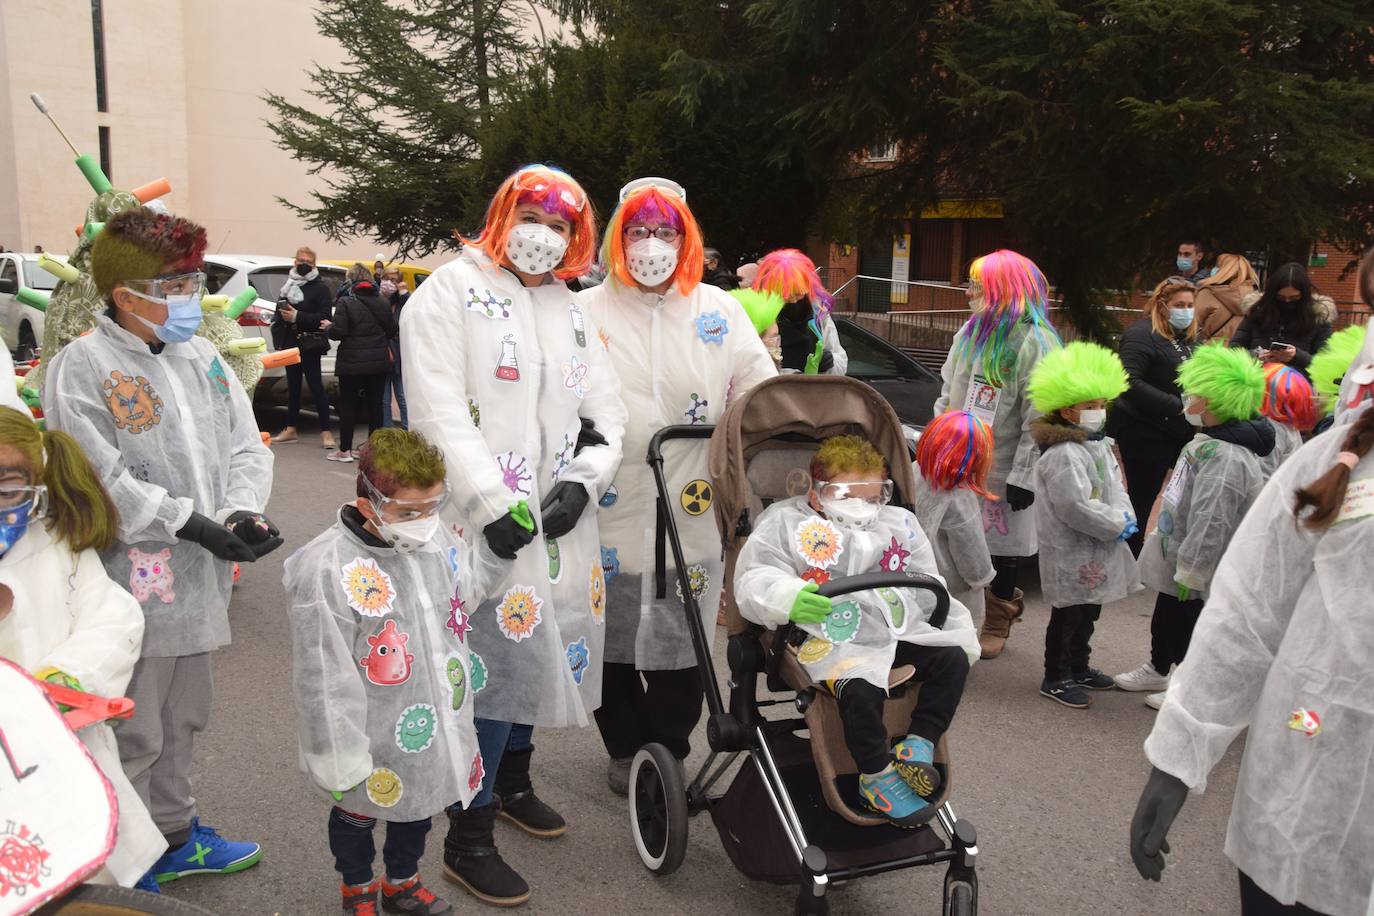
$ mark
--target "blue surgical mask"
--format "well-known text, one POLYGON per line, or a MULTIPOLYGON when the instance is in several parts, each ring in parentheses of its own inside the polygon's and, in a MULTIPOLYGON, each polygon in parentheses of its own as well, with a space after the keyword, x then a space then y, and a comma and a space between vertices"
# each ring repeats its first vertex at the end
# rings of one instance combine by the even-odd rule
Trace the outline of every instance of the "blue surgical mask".
POLYGON ((1189 327, 1192 323, 1194 319, 1194 308, 1175 308, 1170 310, 1169 317, 1169 324, 1177 330, 1183 330, 1189 327))
POLYGON ((1178 270, 1186 274, 1191 272, 1194 266, 1194 262, 1192 259, 1182 258, 1176 258, 1176 265, 1178 270))
POLYGON ((35 501, 30 501, 9 509, 0 510, 0 557, 4 556, 27 531, 31 519, 34 515, 35 501))
POLYGON ((164 298, 153 297, 130 288, 131 293, 148 301, 162 303, 167 306, 168 314, 166 321, 161 324, 155 324, 135 314, 134 317, 152 329, 159 340, 165 343, 182 343, 188 341, 194 336, 202 321, 201 294, 177 295, 164 298))

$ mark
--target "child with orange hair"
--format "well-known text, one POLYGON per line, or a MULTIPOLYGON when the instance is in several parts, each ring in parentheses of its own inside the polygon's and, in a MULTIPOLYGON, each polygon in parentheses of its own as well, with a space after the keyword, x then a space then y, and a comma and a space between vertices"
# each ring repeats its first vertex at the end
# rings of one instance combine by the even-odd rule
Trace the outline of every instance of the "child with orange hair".
POLYGON ((848 360, 830 314, 834 300, 825 288, 811 259, 799 250, 789 248, 772 251, 761 259, 751 288, 779 295, 786 304, 777 319, 782 341, 782 372, 845 375, 848 360))
POLYGON ((1261 413, 1270 420, 1275 432, 1275 446, 1269 454, 1260 458, 1260 467, 1266 482, 1283 462, 1302 446, 1302 434, 1312 429, 1317 420, 1317 402, 1311 383, 1301 372, 1279 363, 1269 363, 1264 366, 1266 385, 1261 413))
POLYGON ((922 432, 916 451, 916 495, 914 513, 931 541, 940 575, 945 579, 951 595, 969 608, 975 627, 981 628, 985 613, 983 590, 995 576, 984 530, 981 498, 987 498, 986 485, 992 462, 994 443, 990 427, 966 411, 953 410, 936 417, 922 432))

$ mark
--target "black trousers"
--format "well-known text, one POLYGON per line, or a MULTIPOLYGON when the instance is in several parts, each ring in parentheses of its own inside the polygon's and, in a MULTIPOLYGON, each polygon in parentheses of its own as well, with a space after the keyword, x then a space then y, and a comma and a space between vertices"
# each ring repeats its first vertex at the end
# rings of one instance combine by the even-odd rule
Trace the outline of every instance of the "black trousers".
POLYGON ((1084 605, 1052 608, 1050 622, 1046 630, 1045 645, 1045 680, 1050 681, 1062 680, 1071 676, 1081 674, 1088 670, 1091 655, 1090 640, 1101 611, 1101 605, 1084 605))
MULTIPOLYGON (((376 819, 346 812, 336 806, 331 809, 328 822, 328 833, 330 848, 335 857, 335 866, 345 884, 361 886, 373 880, 373 863, 375 856, 373 830, 376 825, 376 819)), ((403 881, 418 873, 419 862, 424 853, 425 839, 431 827, 431 818, 409 822, 388 822, 382 854, 387 877, 395 881, 403 881)))
MULTIPOLYGON (((913 710, 908 732, 936 743, 947 731, 960 702, 969 670, 968 658, 962 647, 922 646, 898 642, 893 667, 909 664, 916 668, 915 680, 921 685, 916 706, 913 710)), ((835 693, 843 726, 846 745, 862 773, 875 774, 885 768, 891 760, 891 750, 882 715, 887 692, 863 679, 848 679, 835 682, 835 693)))
POLYGON ((1323 916, 1325 915, 1300 903, 1290 904, 1283 904, 1258 887, 1244 872, 1239 872, 1241 910, 1242 916, 1323 916))
POLYGON ((1171 666, 1182 663, 1191 640, 1192 634, 1205 602, 1201 599, 1181 601, 1174 595, 1158 593, 1151 621, 1151 662, 1157 672, 1167 675, 1171 666))
POLYGON ((338 408, 340 419, 339 449, 346 452, 352 449, 355 427, 360 418, 367 420, 369 436, 384 425, 384 396, 388 373, 369 374, 338 376, 338 408))
POLYGON ((631 758, 643 745, 655 742, 663 744, 679 759, 684 759, 690 751, 690 735, 701 717, 704 695, 699 669, 695 666, 686 669, 638 671, 633 664, 607 663, 603 665, 602 703, 594 716, 606 749, 612 758, 631 758))
POLYGON ((330 430, 330 408, 326 390, 322 379, 321 358, 319 354, 302 354, 300 364, 285 366, 288 391, 288 402, 286 426, 293 427, 298 426, 302 391, 302 380, 306 381, 310 388, 319 418, 319 427, 322 432, 330 430))
POLYGON ((1139 529, 1127 542, 1133 554, 1138 558, 1144 542, 1146 525, 1155 501, 1186 443, 1166 438, 1153 427, 1136 422, 1123 427, 1116 438, 1129 496, 1139 529))

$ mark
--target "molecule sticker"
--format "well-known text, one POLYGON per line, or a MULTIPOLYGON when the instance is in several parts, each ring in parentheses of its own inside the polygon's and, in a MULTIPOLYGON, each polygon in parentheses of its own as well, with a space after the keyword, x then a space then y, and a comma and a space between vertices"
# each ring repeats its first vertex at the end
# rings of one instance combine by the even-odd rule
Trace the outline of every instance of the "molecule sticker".
POLYGON ((482 294, 478 294, 473 287, 469 287, 468 291, 469 295, 466 306, 469 311, 475 311, 487 318, 499 320, 510 320, 513 302, 511 298, 498 298, 488 289, 484 289, 482 294))
POLYGON ((466 606, 456 590, 454 594, 450 599, 450 612, 446 625, 453 634, 460 642, 464 642, 466 634, 471 630, 470 617, 466 610, 466 606))
POLYGON ((709 418, 707 412, 709 401, 700 397, 695 391, 690 394, 691 405, 683 411, 682 418, 683 423, 689 425, 707 424, 709 418))
POLYGON ((601 554, 601 566, 606 586, 620 573, 620 563, 618 557, 618 549, 602 546, 600 550, 601 554))
POLYGON ((824 570, 836 564, 843 552, 843 546, 839 532, 828 520, 817 517, 811 517, 803 520, 794 532, 794 542, 796 548, 804 560, 811 566, 824 570))
POLYGON ((475 756, 471 765, 468 778, 468 785, 469 789, 474 791, 479 790, 485 776, 484 765, 480 751, 475 756))
MULTIPOLYGON (((700 600, 705 593, 709 585, 709 576, 704 566, 695 563, 687 568, 687 576, 693 599, 700 600)), ((683 594, 680 577, 675 586, 676 592, 679 599, 685 601, 683 594)))
POLYGON ((572 436, 566 433, 562 436, 562 442, 559 449, 554 456, 554 465, 551 471, 551 479, 556 482, 570 464, 575 452, 575 442, 572 436))
POLYGON ((395 741, 401 752, 414 754, 422 752, 432 745, 436 733, 437 711, 433 706, 423 703, 418 703, 405 708, 398 718, 394 730, 395 741))
POLYGON ((584 398, 589 386, 590 366, 575 354, 570 357, 570 362, 562 364, 562 369, 564 377, 564 388, 572 393, 579 399, 584 398))
POLYGON ((845 600, 834 604, 831 613, 822 623, 822 630, 826 638, 836 643, 847 643, 857 638, 862 617, 860 606, 855 601, 845 600))
POLYGON ((580 686, 590 665, 590 651, 588 647, 586 637, 582 637, 566 646, 566 655, 575 683, 580 686))
POLYGON ((165 604, 171 604, 175 599, 174 584, 175 578, 170 566, 171 548, 166 548, 156 553, 146 553, 137 548, 129 548, 128 557, 131 563, 129 589, 135 599, 142 604, 155 594, 165 604))
POLYGON ((618 499, 618 489, 612 483, 598 501, 598 505, 602 508, 608 508, 615 505, 618 499))
POLYGON ((680 504, 684 511, 691 516, 699 516, 703 514, 709 509, 713 499, 713 490, 711 484, 703 479, 696 479, 689 482, 682 490, 680 496, 680 504))
POLYGON ((488 677, 488 670, 482 658, 475 652, 469 651, 469 682, 471 691, 474 696, 487 686, 488 677))
POLYGON ((533 587, 517 584, 507 591, 496 608, 499 629, 506 638, 516 642, 522 641, 530 636, 542 620, 541 614, 543 602, 537 595, 533 587))
POLYGON ((604 624, 605 604, 605 588, 606 584, 603 569, 599 562, 593 560, 589 588, 589 603, 593 619, 599 624, 604 624))
POLYGON ((807 639, 798 650, 798 660, 803 664, 813 664, 820 661, 830 654, 834 647, 833 642, 813 636, 807 639))
POLYGON ((357 612, 368 617, 380 618, 391 612, 395 595, 391 578, 385 571, 381 570, 374 560, 366 558, 357 558, 344 566, 341 571, 341 582, 348 604, 357 612))
POLYGON ((461 657, 457 654, 451 654, 446 658, 445 675, 451 691, 451 709, 458 712, 464 704, 467 694, 467 678, 461 657))
POLYGON ((359 664, 365 669, 368 681, 378 686, 394 686, 405 682, 410 676, 414 656, 405 650, 409 635, 398 630, 395 619, 388 619, 377 634, 367 636, 366 640, 370 648, 368 655, 359 660, 359 664))
POLYGON ((720 311, 713 310, 702 314, 693 319, 699 339, 706 344, 722 345, 725 337, 729 331, 728 321, 720 311))
POLYGON ((494 374, 498 380, 508 382, 516 382, 520 381, 520 375, 516 350, 516 341, 513 334, 505 334, 501 342, 501 351, 494 374))
POLYGON ((126 430, 135 435, 156 427, 161 421, 163 412, 163 402, 147 378, 142 376, 128 376, 115 371, 103 383, 107 405, 119 430, 126 430))
POLYGON ((544 538, 548 560, 548 573, 550 584, 556 584, 561 578, 562 567, 561 562, 561 551, 556 539, 544 538))
POLYGON ((532 475, 529 469, 529 463, 526 457, 513 451, 509 451, 495 456, 502 478, 503 485, 514 495, 526 497, 530 496, 532 492, 532 475))
POLYGON ((1288 725, 1290 729, 1304 733, 1307 737, 1313 737, 1321 732, 1321 722, 1319 714, 1315 711, 1299 707, 1289 716, 1288 725))
POLYGON ((883 552, 880 563, 881 567, 884 571, 896 573, 904 571, 907 561, 911 555, 911 551, 907 550, 898 542, 897 538, 893 536, 888 547, 883 552))
POLYGON ((224 369, 218 358, 219 357, 215 357, 206 373, 218 392, 228 395, 231 389, 224 369))
POLYGON ((382 767, 373 770, 366 781, 366 793, 370 801, 380 807, 389 808, 395 806, 402 797, 404 790, 401 778, 395 771, 382 767))
POLYGON ((479 405, 473 399, 469 398, 467 404, 471 421, 475 427, 480 428, 481 418, 481 413, 479 405))

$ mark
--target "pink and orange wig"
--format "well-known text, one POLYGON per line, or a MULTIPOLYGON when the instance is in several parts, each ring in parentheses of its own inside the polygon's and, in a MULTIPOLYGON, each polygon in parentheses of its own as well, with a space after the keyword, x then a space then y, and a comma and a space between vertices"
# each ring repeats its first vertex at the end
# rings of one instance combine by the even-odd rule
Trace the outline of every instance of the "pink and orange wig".
POLYGON ((647 186, 635 190, 617 207, 607 224, 600 256, 610 276, 623 286, 634 287, 637 283, 630 274, 626 260, 624 233, 625 227, 637 224, 673 227, 680 232, 681 245, 678 251, 678 263, 671 280, 683 296, 689 295, 699 283, 704 271, 704 245, 701 230, 685 201, 677 195, 655 186, 647 186))
POLYGON ((821 282, 817 269, 811 259, 798 249, 789 248, 771 251, 759 261, 757 273, 752 284, 752 288, 778 294, 786 303, 804 297, 811 301, 818 317, 828 315, 833 305, 833 298, 821 282))
POLYGON ((1060 340, 1047 316, 1048 288, 1046 278, 1034 262, 1017 252, 1001 249, 976 259, 969 268, 970 282, 980 284, 983 290, 984 307, 970 316, 956 339, 955 352, 959 360, 969 365, 981 362, 982 372, 994 387, 1003 387, 1002 373, 1014 366, 1016 354, 1008 352, 1012 328, 1024 320, 1045 343, 1060 340))
POLYGON ((480 249, 496 264, 510 266, 504 252, 509 234, 516 223, 515 212, 519 205, 534 205, 567 221, 571 228, 568 247, 561 264, 552 271, 556 277, 565 280, 581 276, 587 272, 594 258, 597 234, 594 212, 584 190, 571 176, 560 170, 542 164, 533 164, 519 169, 506 178, 495 193, 488 207, 483 231, 475 239, 464 239, 465 243, 480 249))
POLYGON ((953 410, 936 417, 922 432, 916 448, 916 462, 923 477, 933 490, 942 491, 965 488, 986 499, 996 499, 986 489, 994 455, 994 440, 991 428, 967 411, 953 410))
POLYGON ((1281 363, 1267 363, 1264 367, 1266 386, 1261 412, 1272 421, 1283 423, 1303 432, 1311 429, 1318 419, 1317 402, 1310 381, 1298 371, 1281 363))

